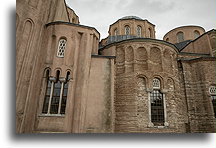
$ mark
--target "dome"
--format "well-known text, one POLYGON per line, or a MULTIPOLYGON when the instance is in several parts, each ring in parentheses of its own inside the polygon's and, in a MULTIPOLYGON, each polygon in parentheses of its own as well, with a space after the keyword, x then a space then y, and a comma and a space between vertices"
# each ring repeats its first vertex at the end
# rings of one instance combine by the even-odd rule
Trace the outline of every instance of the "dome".
POLYGON ((120 20, 133 19, 144 20, 142 18, 135 16, 126 16, 121 18, 120 19, 120 20))

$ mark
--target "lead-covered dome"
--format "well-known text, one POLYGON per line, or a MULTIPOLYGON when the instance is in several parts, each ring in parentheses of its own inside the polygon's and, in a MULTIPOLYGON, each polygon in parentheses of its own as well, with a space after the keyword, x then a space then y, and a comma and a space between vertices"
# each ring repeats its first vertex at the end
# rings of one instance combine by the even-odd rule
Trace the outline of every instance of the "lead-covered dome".
POLYGON ((119 19, 122 20, 133 19, 144 20, 142 18, 135 16, 126 16, 119 19))

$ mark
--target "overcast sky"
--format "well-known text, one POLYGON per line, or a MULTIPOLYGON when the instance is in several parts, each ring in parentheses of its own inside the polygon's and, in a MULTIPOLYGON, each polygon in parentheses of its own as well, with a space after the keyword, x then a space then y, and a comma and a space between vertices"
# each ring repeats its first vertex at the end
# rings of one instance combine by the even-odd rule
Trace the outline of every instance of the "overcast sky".
POLYGON ((117 20, 122 17, 131 15, 141 17, 142 19, 146 19, 150 22, 156 25, 156 39, 162 39, 165 34, 170 30, 177 27, 185 25, 196 25, 204 27, 207 32, 215 27, 216 17, 216 5, 215 0, 66 0, 67 4, 74 10, 79 17, 80 21, 80 24, 89 26, 94 27, 99 31, 101 35, 101 39, 107 37, 108 33, 109 25, 113 23, 117 20))

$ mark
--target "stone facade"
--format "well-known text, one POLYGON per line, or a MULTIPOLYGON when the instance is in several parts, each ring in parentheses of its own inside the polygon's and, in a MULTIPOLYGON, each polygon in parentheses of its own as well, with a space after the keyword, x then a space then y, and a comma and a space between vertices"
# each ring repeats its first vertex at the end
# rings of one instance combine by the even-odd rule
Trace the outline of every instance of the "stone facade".
POLYGON ((215 96, 215 78, 216 74, 215 69, 215 38, 216 34, 215 30, 206 31, 200 26, 185 26, 173 29, 164 36, 164 41, 155 39, 155 25, 136 16, 129 16, 121 18, 111 25, 109 29, 109 36, 99 42, 100 34, 95 28, 79 24, 79 18, 73 10, 67 6, 64 0, 17 0, 16 43, 16 133, 23 133, 183 133, 206 132, 215 132, 215 116, 213 104, 215 96))

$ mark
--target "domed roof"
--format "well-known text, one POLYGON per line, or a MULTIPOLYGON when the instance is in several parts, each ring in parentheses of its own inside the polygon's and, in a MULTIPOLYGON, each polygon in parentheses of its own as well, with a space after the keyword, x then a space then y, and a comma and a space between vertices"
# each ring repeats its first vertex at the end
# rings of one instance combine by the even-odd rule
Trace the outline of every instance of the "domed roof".
POLYGON ((135 16, 126 16, 121 18, 120 19, 120 20, 133 19, 144 20, 142 18, 135 16))

